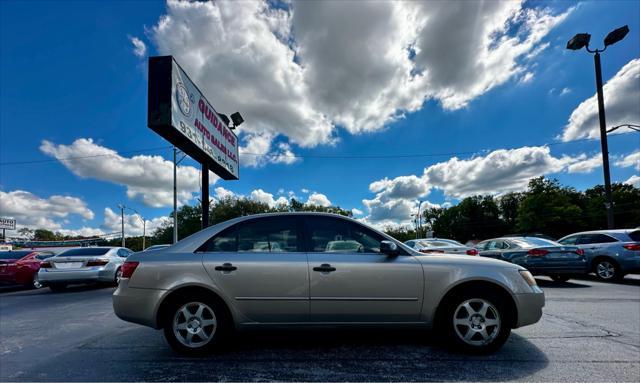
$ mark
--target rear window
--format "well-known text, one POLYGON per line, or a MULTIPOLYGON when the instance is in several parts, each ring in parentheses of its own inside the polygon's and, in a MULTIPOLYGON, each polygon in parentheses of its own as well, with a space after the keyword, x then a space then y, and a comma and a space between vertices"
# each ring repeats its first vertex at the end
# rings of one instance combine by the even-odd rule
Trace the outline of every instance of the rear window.
POLYGON ((528 237, 526 238, 509 238, 509 240, 517 245, 522 248, 526 248, 544 246, 558 246, 559 244, 553 241, 547 240, 542 238, 532 237, 528 237))
POLYGON ((108 248, 81 248, 79 249, 75 249, 69 250, 60 254, 60 256, 88 256, 103 255, 105 254, 110 250, 112 249, 108 248))
POLYGON ((13 259, 15 260, 20 259, 33 252, 34 251, 4 251, 0 252, 0 259, 13 259))
POLYGON ((629 235, 629 236, 632 241, 640 242, 640 230, 635 230, 637 231, 633 231, 627 234, 629 235))

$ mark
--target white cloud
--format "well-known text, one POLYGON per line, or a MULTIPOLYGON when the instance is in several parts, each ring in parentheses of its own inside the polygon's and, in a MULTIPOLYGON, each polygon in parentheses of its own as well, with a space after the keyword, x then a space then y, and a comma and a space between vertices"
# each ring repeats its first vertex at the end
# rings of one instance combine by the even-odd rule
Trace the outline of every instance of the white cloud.
POLYGON ((79 237, 77 236, 86 237, 92 237, 104 235, 104 231, 98 228, 95 228, 83 226, 82 228, 78 229, 61 229, 56 231, 59 232, 63 235, 66 236, 79 237))
POLYGON ((527 72, 520 78, 519 82, 523 84, 525 84, 529 83, 533 80, 535 76, 533 72, 527 72))
MULTIPOLYGON (((145 205, 154 207, 173 206, 173 162, 156 155, 139 155, 129 158, 119 155, 116 151, 94 143, 92 139, 81 138, 76 140, 70 145, 57 145, 48 141, 43 141, 40 147, 41 151, 57 159, 66 167, 75 174, 83 178, 92 178, 126 186, 128 198, 142 201, 145 205), (71 159, 76 157, 84 157, 80 159, 71 159)), ((177 197, 180 204, 184 204, 191 200, 200 190, 200 171, 193 166, 179 166, 177 172, 177 197)), ((214 184, 218 178, 211 172, 210 177, 210 184, 214 184)))
MULTIPOLYGON (((634 124, 640 121, 640 59, 634 59, 629 62, 612 77, 603 87, 605 107, 607 122, 607 128, 623 124, 634 124)), ((570 115, 568 123, 565 127, 561 137, 564 142, 583 138, 596 138, 600 137, 598 116, 597 97, 595 94, 580 104, 570 115)), ((620 129, 615 133, 622 133, 627 129, 620 129)))
POLYGON ((129 40, 133 45, 133 54, 140 58, 144 58, 147 54, 147 48, 144 42, 138 38, 133 36, 129 36, 129 40))
POLYGON ((276 199, 274 199, 274 195, 266 192, 261 189, 256 189, 251 192, 250 197, 252 199, 259 202, 265 203, 271 207, 274 207, 280 205, 288 205, 289 201, 283 195, 276 199))
POLYGON ((310 191, 308 189, 304 188, 300 190, 302 191, 301 192, 305 194, 308 194, 310 191))
POLYGON ((628 184, 638 188, 640 188, 640 176, 636 175, 633 175, 623 183, 628 184))
POLYGON ((216 199, 220 200, 222 199, 231 198, 235 196, 235 193, 222 187, 217 187, 214 189, 214 193, 216 197, 216 199))
POLYGON ((30 192, 22 190, 17 190, 8 192, 0 191, 0 212, 3 217, 11 218, 15 218, 19 227, 42 228, 54 231, 61 229, 65 219, 72 215, 77 215, 84 219, 89 220, 94 219, 94 212, 88 208, 86 203, 81 199, 76 197, 55 195, 45 198, 40 197, 30 192))
POLYGON ((317 206, 328 207, 332 205, 331 201, 328 199, 326 195, 316 192, 312 192, 314 193, 310 194, 307 200, 306 204, 309 205, 313 205, 317 206))
POLYGON ((567 173, 590 173, 595 169, 602 166, 602 157, 599 153, 589 158, 585 155, 581 155, 577 157, 575 162, 567 166, 567 173))
POLYGON ((364 212, 356 208, 352 208, 351 211, 354 216, 359 216, 364 214, 364 212))
MULTIPOLYGON (((124 216, 124 223, 125 237, 132 236, 142 236, 145 231, 147 236, 152 235, 155 230, 170 220, 170 218, 165 216, 158 217, 146 220, 146 229, 144 226, 142 218, 138 213, 131 214, 125 213, 124 216)), ((104 222, 102 226, 106 231, 106 233, 117 233, 121 232, 121 228, 122 220, 120 212, 116 212, 108 207, 104 209, 104 222)))
POLYGON ((638 150, 626 156, 615 162, 616 166, 625 168, 628 167, 632 167, 636 170, 640 170, 640 150, 638 150))
POLYGON ((571 89, 567 87, 564 87, 561 91, 559 95, 562 96, 566 95, 567 94, 571 93, 571 89))
MULTIPOLYGON (((336 143, 336 124, 353 133, 378 130, 407 112, 418 111, 426 100, 437 100, 446 109, 462 108, 475 98, 520 75, 525 80, 536 55, 549 45, 543 40, 553 27, 564 20, 570 11, 555 16, 548 8, 525 8, 520 1, 500 2, 373 2, 353 1, 331 2, 309 1, 285 3, 284 9, 271 7, 267 1, 182 2, 169 0, 166 13, 149 32, 160 54, 173 54, 215 106, 222 111, 240 110, 247 122, 241 128, 245 144, 242 151, 263 154, 269 153, 273 141, 280 135, 287 137, 290 144, 306 147, 336 143)), ((294 163, 288 153, 291 147, 277 147, 271 162, 294 163)), ((260 166, 270 161, 243 155, 245 166, 260 166)))
MULTIPOLYGON (((377 195, 372 199, 366 199, 362 201, 368 212, 367 221, 383 226, 392 223, 407 225, 411 224, 411 215, 417 212, 418 200, 427 197, 433 188, 442 190, 446 198, 462 198, 473 195, 482 194, 496 195, 511 191, 522 190, 526 188, 530 179, 542 175, 567 171, 571 165, 587 161, 587 155, 553 157, 548 147, 524 147, 510 150, 496 150, 485 155, 464 159, 452 158, 447 161, 434 164, 425 168, 422 175, 399 176, 393 179, 386 178, 370 183, 369 190, 377 195)), ((423 209, 440 206, 427 201, 421 205, 423 209)), ((587 166, 576 166, 573 171, 584 170, 587 166)))

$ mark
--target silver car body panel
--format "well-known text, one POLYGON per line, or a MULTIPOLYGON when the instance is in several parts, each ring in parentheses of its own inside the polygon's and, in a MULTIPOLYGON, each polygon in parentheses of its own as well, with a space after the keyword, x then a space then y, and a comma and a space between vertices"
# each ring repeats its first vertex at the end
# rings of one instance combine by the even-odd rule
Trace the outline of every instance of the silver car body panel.
MULTIPOLYGON (((113 297, 114 312, 122 319, 159 329, 158 312, 163 301, 172 292, 184 287, 201 287, 219 296, 230 310, 236 327, 243 328, 259 325, 370 324, 419 324, 428 328, 432 325, 439 304, 449 291, 462 283, 474 281, 485 281, 502 287, 512 298, 517 310, 517 327, 533 323, 540 319, 544 298, 542 290, 528 285, 519 273, 522 267, 502 261, 464 255, 435 255, 419 253, 383 233, 378 233, 404 250, 408 255, 390 256, 381 254, 337 253, 195 252, 212 236, 241 221, 273 215, 267 214, 237 218, 205 229, 168 248, 148 253, 137 253, 129 257, 129 261, 139 261, 138 266, 130 279, 123 279, 113 297), (337 269, 327 274, 312 269, 328 262, 337 269), (215 269, 225 263, 232 263, 238 270, 228 271, 215 269)), ((320 213, 278 213, 328 216, 362 224, 346 217, 320 213)))

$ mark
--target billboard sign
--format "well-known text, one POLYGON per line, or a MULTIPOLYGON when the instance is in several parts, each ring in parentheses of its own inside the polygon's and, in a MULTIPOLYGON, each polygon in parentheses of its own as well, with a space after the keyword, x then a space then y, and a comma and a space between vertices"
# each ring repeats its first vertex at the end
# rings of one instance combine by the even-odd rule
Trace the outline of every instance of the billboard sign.
POLYGON ((191 157, 201 163, 208 165, 209 169, 225 180, 239 180, 239 157, 237 136, 224 122, 210 103, 181 67, 177 63, 172 56, 149 57, 148 116, 148 126, 154 131, 191 157))
POLYGON ((16 228, 16 220, 14 219, 4 218, 0 218, 0 229, 15 230, 16 228))

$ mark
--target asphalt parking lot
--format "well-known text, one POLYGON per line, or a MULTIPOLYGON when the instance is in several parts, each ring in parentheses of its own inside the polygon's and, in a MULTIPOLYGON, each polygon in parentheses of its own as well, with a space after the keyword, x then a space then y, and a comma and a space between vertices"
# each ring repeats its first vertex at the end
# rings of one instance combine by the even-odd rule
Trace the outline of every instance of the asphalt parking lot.
POLYGON ((535 325, 515 330, 506 345, 496 354, 478 357, 449 353, 434 343, 429 334, 401 331, 312 331, 247 333, 240 335, 227 351, 206 358, 192 359, 177 356, 167 347, 161 332, 121 321, 113 313, 110 302, 113 288, 77 286, 60 293, 53 293, 48 289, 30 291, 0 290, 0 381, 187 381, 219 380, 232 381, 281 380, 342 381, 516 380, 535 381, 640 381, 640 278, 634 275, 617 284, 602 283, 589 279, 555 284, 544 278, 537 279, 548 297, 542 321, 535 325))

